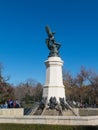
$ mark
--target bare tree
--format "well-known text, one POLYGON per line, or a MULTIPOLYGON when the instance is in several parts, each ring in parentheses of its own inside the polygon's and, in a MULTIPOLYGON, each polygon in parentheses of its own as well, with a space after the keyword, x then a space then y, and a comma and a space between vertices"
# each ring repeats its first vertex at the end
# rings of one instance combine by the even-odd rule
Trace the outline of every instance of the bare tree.
POLYGON ((7 82, 9 78, 4 78, 3 75, 3 66, 1 62, 0 64, 0 102, 2 102, 9 99, 10 98, 14 98, 14 88, 8 83, 7 82))

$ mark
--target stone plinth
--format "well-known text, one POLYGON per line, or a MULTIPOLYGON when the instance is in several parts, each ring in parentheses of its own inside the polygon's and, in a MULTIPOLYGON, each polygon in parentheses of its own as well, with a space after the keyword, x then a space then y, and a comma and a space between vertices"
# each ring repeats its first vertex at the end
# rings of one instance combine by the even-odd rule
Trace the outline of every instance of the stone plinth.
POLYGON ((22 117, 24 114, 24 109, 22 108, 11 108, 3 109, 5 108, 1 109, 0 110, 0 116, 4 116, 8 117, 11 116, 18 117, 22 117))
POLYGON ((48 60, 45 61, 46 69, 46 79, 45 84, 43 90, 43 97, 47 97, 48 102, 50 98, 50 97, 54 97, 54 95, 59 103, 59 97, 64 98, 66 101, 65 96, 65 91, 64 87, 63 82, 62 70, 63 62, 60 57, 49 57, 48 60))

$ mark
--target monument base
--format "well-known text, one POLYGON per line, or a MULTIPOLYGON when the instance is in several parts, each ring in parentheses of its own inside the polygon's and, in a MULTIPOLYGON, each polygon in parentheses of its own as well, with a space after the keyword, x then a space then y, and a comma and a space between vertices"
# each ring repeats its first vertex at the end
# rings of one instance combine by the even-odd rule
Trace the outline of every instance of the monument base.
POLYGON ((48 116, 78 116, 79 113, 78 113, 77 109, 75 109, 71 108, 67 102, 65 103, 66 102, 60 103, 55 102, 49 103, 48 104, 46 99, 46 102, 44 102, 45 100, 42 99, 42 100, 39 105, 37 105, 34 109, 33 108, 31 113, 30 111, 30 115, 39 115, 43 116, 41 115, 45 116, 43 115, 48 116))
POLYGON ((49 100, 51 97, 55 97, 58 103, 60 102, 59 100, 60 96, 62 99, 63 97, 65 101, 66 100, 65 95, 65 89, 63 84, 63 80, 62 71, 63 62, 60 57, 56 57, 58 56, 54 57, 49 57, 48 60, 45 61, 46 69, 46 79, 45 84, 43 90, 43 97, 48 99, 47 100, 49 103, 49 100))
POLYGON ((40 115, 38 114, 45 115, 66 115, 65 112, 65 110, 70 110, 70 115, 76 115, 74 111, 72 109, 68 104, 66 101, 65 92, 65 88, 63 84, 63 80, 62 71, 63 62, 60 57, 56 56, 52 57, 49 57, 48 60, 45 61, 46 69, 46 80, 43 90, 43 95, 42 100, 39 105, 37 109, 35 111, 34 115, 40 115))
POLYGON ((43 97, 47 97, 47 99, 48 103, 51 97, 56 97, 57 102, 61 102, 59 100, 59 98, 64 98, 65 101, 65 91, 64 87, 60 87, 57 86, 53 87, 44 87, 43 90, 43 97))

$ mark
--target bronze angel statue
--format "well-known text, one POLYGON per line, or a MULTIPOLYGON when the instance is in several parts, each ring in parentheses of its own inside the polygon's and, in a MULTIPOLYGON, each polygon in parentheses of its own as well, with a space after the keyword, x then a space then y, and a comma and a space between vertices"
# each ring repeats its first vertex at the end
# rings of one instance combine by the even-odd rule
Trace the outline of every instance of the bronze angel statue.
POLYGON ((56 42, 54 37, 55 33, 56 32, 51 32, 50 28, 48 27, 50 26, 46 26, 46 30, 48 37, 46 40, 46 43, 49 50, 50 50, 49 57, 55 56, 59 56, 59 49, 61 45, 62 44, 60 44, 56 42))

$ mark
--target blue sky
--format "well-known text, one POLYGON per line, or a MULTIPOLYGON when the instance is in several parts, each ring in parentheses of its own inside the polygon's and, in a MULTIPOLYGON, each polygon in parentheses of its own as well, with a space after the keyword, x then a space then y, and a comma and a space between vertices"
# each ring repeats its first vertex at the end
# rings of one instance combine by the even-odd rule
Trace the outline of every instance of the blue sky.
POLYGON ((88 69, 92 69, 97 72, 98 72, 98 0, 0 0, 0 62, 4 65, 4 70, 3 72, 5 77, 9 75, 10 77, 9 83, 17 84, 31 78, 35 80, 44 84, 45 80, 45 75, 46 69, 44 63, 45 60, 47 60, 49 51, 45 43, 45 39, 48 37, 45 31, 45 27, 48 23, 52 31, 56 31, 55 37, 56 41, 62 44, 60 51, 60 55, 64 63, 63 69, 68 70, 74 75, 78 73, 81 67, 84 66, 88 69))

